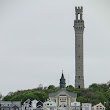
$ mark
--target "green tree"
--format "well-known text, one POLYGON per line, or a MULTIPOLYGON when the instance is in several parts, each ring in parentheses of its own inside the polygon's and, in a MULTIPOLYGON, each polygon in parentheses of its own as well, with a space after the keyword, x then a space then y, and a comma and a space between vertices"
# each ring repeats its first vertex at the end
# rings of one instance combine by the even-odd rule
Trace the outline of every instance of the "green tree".
POLYGON ((2 98, 2 94, 0 92, 0 101, 2 98))
POLYGON ((72 92, 74 91, 74 87, 72 85, 68 85, 66 88, 67 91, 72 92))
MULTIPOLYGON (((104 105, 106 101, 106 105, 107 109, 110 110, 110 92, 109 85, 103 84, 97 84, 95 83, 91 85, 87 88, 83 89, 79 89, 75 88, 71 85, 67 86, 66 89, 66 90, 70 92, 77 93, 77 101, 81 102, 82 103, 92 103, 92 105, 98 104, 98 103, 102 102, 104 105)), ((10 92, 9 94, 5 96, 3 100, 12 101, 16 101, 20 100, 18 101, 22 100, 22 102, 23 102, 28 99, 34 100, 35 99, 40 100, 44 102, 45 101, 49 98, 49 93, 56 92, 61 88, 57 87, 53 86, 55 85, 49 85, 51 86, 47 86, 49 87, 45 89, 42 88, 42 89, 37 88, 25 90, 18 91, 14 92, 10 92)))

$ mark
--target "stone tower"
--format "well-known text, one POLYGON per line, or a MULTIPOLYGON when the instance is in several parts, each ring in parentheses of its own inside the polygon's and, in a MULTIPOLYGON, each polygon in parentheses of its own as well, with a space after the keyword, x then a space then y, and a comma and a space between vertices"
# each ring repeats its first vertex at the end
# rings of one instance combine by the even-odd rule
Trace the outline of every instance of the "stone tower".
POLYGON ((83 7, 75 7, 76 17, 74 21, 74 25, 75 35, 75 88, 84 88, 84 82, 83 67, 83 39, 84 25, 84 21, 82 17, 83 13, 83 7))
POLYGON ((60 81, 60 89, 65 88, 66 85, 65 80, 63 73, 63 69, 62 71, 62 75, 60 81))

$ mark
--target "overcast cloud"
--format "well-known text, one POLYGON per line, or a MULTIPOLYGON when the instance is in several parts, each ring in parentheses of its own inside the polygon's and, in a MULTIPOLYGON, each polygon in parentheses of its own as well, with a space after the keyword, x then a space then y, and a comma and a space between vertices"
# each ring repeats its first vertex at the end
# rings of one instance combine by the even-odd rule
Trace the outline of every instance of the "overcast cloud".
POLYGON ((93 83, 106 83, 110 78, 110 34, 110 0, 0 0, 0 92, 5 95, 9 92, 24 89, 36 88, 39 84, 43 84, 43 86, 47 86, 51 84, 56 85, 54 86, 59 86, 59 80, 61 76, 62 69, 63 69, 67 84, 72 84, 74 87, 75 71, 75 39, 73 26, 75 17, 75 6, 83 6, 84 9, 83 16, 85 22, 84 39, 84 65, 85 87, 87 87, 93 83))

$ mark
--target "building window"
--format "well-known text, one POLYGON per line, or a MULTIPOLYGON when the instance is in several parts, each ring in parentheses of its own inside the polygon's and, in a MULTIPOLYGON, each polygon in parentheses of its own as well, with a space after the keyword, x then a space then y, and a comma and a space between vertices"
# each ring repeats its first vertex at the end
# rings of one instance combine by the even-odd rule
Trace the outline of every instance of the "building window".
POLYGON ((80 85, 78 87, 80 90, 80 85))

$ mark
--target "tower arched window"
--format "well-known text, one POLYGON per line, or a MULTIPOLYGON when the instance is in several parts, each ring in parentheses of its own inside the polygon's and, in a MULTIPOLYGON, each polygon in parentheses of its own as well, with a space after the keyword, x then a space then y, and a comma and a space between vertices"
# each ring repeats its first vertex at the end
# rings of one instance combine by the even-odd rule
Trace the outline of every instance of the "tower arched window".
POLYGON ((78 12, 78 20, 80 20, 80 14, 78 12))

